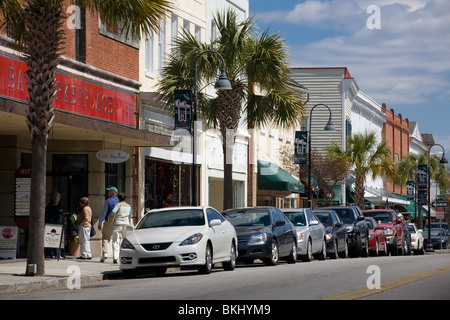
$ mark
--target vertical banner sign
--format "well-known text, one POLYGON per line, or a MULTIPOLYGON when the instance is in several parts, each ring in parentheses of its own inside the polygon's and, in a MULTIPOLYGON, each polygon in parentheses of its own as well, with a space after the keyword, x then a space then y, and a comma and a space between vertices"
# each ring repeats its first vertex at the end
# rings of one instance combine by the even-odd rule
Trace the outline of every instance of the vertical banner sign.
POLYGON ((174 101, 175 115, 174 128, 175 130, 180 129, 184 129, 191 132, 192 120, 192 94, 191 90, 174 90, 174 101))
POLYGON ((427 165, 418 165, 418 171, 417 175, 418 175, 417 179, 418 183, 418 189, 427 189, 428 175, 428 169, 427 165))
POLYGON ((410 200, 414 200, 415 190, 415 182, 413 181, 407 181, 407 199, 410 200))
POLYGON ((31 167, 25 165, 18 168, 15 173, 15 216, 29 216, 30 211, 31 185, 31 167))
POLYGON ((427 205, 427 190, 425 189, 419 189, 418 192, 418 205, 427 205))
POLYGON ((306 131, 296 131, 295 134, 295 145, 294 160, 294 164, 306 164, 307 162, 307 142, 308 132, 306 131))

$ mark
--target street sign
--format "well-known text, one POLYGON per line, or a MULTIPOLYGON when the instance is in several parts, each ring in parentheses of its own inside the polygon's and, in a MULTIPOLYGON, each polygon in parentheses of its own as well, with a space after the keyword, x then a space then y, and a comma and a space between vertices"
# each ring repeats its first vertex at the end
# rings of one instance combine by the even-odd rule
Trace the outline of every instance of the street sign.
POLYGON ((431 205, 432 205, 433 208, 446 208, 448 207, 448 203, 444 201, 433 201, 431 205))

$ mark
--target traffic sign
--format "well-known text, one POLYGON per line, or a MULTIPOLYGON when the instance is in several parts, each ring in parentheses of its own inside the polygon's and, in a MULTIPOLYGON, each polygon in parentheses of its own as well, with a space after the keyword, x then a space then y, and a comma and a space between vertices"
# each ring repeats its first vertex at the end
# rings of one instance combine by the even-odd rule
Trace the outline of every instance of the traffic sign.
POLYGON ((433 208, 446 208, 448 207, 448 203, 444 201, 433 201, 431 205, 432 205, 433 208))

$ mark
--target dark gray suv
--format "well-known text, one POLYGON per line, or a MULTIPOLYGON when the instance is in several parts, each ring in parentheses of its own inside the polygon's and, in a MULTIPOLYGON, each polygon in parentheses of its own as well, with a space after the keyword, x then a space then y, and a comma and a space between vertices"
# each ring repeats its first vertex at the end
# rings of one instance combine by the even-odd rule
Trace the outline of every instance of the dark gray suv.
POLYGON ((349 252, 352 257, 357 257, 361 256, 366 257, 369 255, 369 243, 368 230, 366 225, 364 222, 364 216, 361 210, 357 206, 353 205, 347 206, 319 207, 322 208, 326 208, 334 210, 339 215, 343 222, 346 228, 348 238, 348 244, 349 252))

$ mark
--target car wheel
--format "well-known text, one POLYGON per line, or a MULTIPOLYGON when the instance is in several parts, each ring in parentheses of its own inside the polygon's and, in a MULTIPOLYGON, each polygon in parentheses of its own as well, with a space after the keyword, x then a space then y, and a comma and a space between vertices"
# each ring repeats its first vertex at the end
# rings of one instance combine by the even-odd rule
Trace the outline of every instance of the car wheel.
POLYGON ((286 258, 287 263, 291 264, 295 264, 297 260, 297 245, 295 240, 293 243, 293 245, 292 250, 290 254, 287 259, 286 258))
POLYGON ((267 265, 271 266, 275 266, 278 262, 279 258, 279 254, 278 245, 276 241, 274 240, 272 241, 271 252, 271 257, 267 259, 264 259, 264 263, 267 265))
POLYGON ((234 244, 234 243, 231 244, 230 255, 230 261, 222 263, 224 270, 229 271, 231 271, 235 269, 236 263, 236 250, 234 244))
POLYGON ((203 265, 198 267, 198 271, 203 274, 210 274, 212 270, 212 252, 210 244, 208 243, 206 247, 205 258, 205 264, 203 265))
POLYGON ((307 249, 306 255, 302 255, 302 261, 306 262, 310 262, 312 259, 312 244, 310 238, 309 240, 308 238, 307 249))

